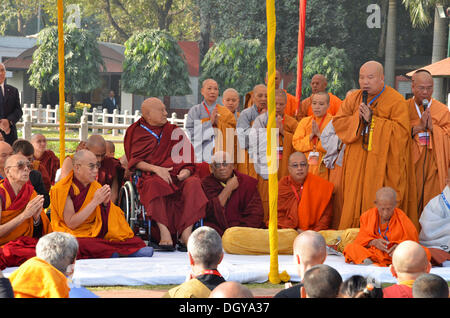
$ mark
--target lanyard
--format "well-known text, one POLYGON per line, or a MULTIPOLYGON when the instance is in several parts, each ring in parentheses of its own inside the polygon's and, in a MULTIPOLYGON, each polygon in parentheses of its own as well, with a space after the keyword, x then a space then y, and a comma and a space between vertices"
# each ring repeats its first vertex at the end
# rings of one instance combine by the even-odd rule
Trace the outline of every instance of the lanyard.
MULTIPOLYGON (((418 105, 417 104, 416 102, 415 104, 416 110, 420 119, 422 116, 422 114, 418 105)), ((432 98, 428 106, 429 107, 430 107, 432 102, 432 98)))
POLYGON ((441 195, 441 197, 443 200, 448 209, 450 209, 450 204, 445 197, 444 192, 442 192, 441 195))
POLYGON ((208 114, 208 115, 210 119, 211 115, 207 105, 204 100, 202 103, 202 105, 203 105, 205 109, 208 114))
POLYGON ((301 196, 303 189, 303 185, 301 185, 299 193, 298 194, 297 190, 293 184, 292 183, 290 184, 293 191, 295 195, 298 202, 300 202, 301 196))
POLYGON ((381 92, 371 100, 368 104, 370 107, 372 103, 379 98, 382 93, 383 93, 385 89, 385 84, 381 92))
POLYGON ((387 241, 389 242, 389 239, 387 237, 387 232, 389 228, 389 225, 387 225, 387 227, 384 233, 384 235, 381 234, 380 226, 378 226, 378 232, 380 235, 381 236, 387 241))
POLYGON ((159 136, 155 133, 149 128, 142 124, 139 125, 146 130, 156 138, 158 143, 159 144, 162 137, 162 131, 161 134, 159 136))

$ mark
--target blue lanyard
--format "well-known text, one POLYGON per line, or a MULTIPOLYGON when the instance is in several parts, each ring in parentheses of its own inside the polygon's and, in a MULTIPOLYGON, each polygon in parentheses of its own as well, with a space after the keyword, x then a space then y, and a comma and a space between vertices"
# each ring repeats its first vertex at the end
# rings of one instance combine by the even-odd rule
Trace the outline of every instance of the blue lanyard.
POLYGON ((370 107, 372 103, 379 98, 382 93, 383 93, 385 89, 385 85, 384 84, 383 90, 368 103, 370 107))
POLYGON ((384 233, 384 235, 381 234, 380 226, 378 226, 378 232, 380 235, 381 236, 387 241, 389 242, 389 239, 387 237, 387 232, 389 228, 388 224, 387 227, 384 233))
POLYGON ((444 191, 443 193, 442 191, 441 196, 444 202, 448 209, 450 209, 450 204, 446 199, 444 195, 444 191))
POLYGON ((146 130, 156 138, 158 143, 159 144, 162 137, 162 131, 160 135, 161 136, 159 136, 150 129, 144 125, 142 124, 139 125, 146 130))

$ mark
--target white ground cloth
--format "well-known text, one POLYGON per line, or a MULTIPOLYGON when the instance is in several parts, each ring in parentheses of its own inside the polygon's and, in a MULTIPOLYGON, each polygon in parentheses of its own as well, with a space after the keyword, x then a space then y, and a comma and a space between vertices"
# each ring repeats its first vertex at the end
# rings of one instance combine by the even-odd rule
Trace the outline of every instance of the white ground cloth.
MULTIPOLYGON (((73 284, 81 286, 110 286, 123 285, 127 286, 169 284, 180 284, 184 282, 190 271, 187 253, 177 252, 155 252, 152 258, 123 258, 78 260, 76 263, 73 284)), ((237 281, 243 283, 265 283, 268 279, 270 259, 268 255, 257 256, 225 254, 224 258, 218 269, 227 281, 237 281)), ((344 280, 353 275, 359 274, 366 277, 370 277, 381 283, 396 283, 388 268, 384 267, 346 264, 343 256, 329 255, 324 263, 338 270, 344 280)), ((300 281, 292 255, 279 255, 278 261, 280 274, 285 269, 293 281, 300 281)), ((446 262, 443 267, 433 267, 431 272, 439 275, 450 282, 450 262, 446 262)), ((7 268, 3 272, 6 277, 17 268, 7 268)))

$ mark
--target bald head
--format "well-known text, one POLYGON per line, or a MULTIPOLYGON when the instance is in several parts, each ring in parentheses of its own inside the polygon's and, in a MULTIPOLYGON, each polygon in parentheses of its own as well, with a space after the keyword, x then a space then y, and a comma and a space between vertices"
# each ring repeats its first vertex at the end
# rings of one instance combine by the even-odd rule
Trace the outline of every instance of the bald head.
POLYGON ((142 116, 149 125, 154 126, 162 126, 167 122, 167 118, 168 112, 167 114, 166 108, 164 104, 159 98, 152 97, 145 100, 141 105, 141 112, 142 116))
POLYGON ((289 174, 294 181, 298 183, 303 184, 303 183, 307 176, 309 168, 307 159, 304 153, 300 152, 294 152, 289 156, 288 163, 288 170, 289 174))
POLYGON ((228 281, 220 284, 211 291, 209 298, 254 298, 252 292, 245 286, 237 282, 232 281, 228 281))
POLYGON ((263 109, 267 109, 267 88, 266 86, 262 84, 257 84, 253 89, 253 94, 252 96, 253 102, 257 107, 259 111, 262 111, 263 109))
POLYGON ((0 170, 3 170, 5 166, 6 159, 12 154, 13 150, 10 144, 7 143, 3 141, 0 141, 0 170))
POLYGON ((294 241, 293 249, 294 251, 294 255, 298 255, 300 258, 300 262, 313 266, 318 264, 322 264, 325 260, 327 254, 326 249, 326 244, 325 240, 323 236, 317 232, 311 230, 305 231, 298 235, 294 241))
POLYGON ((325 92, 327 87, 327 80, 325 76, 321 74, 317 74, 313 76, 311 80, 311 84, 312 94, 315 94, 319 92, 325 92))
POLYGON ((397 205, 396 194, 395 190, 389 187, 383 187, 376 192, 376 197, 375 204, 377 208, 379 214, 381 225, 389 221, 393 214, 397 205))
POLYGON ((238 91, 233 88, 227 88, 223 93, 222 101, 224 106, 228 109, 233 113, 238 109, 240 97, 238 91))
POLYGON ((383 89, 384 85, 384 69, 381 63, 374 61, 369 61, 362 65, 360 69, 359 76, 359 83, 360 87, 363 91, 367 91, 369 95, 374 95, 378 93, 383 89))
POLYGON ((73 156, 73 164, 75 165, 79 164, 83 164, 88 161, 92 161, 91 159, 95 158, 95 155, 90 151, 86 149, 84 149, 77 151, 73 156))
POLYGON ((384 188, 380 188, 376 193, 376 202, 384 201, 388 201, 396 203, 396 199, 397 195, 395 190, 393 188, 389 187, 382 187, 384 188))
MULTIPOLYGON (((281 81, 282 77, 281 79, 281 74, 277 69, 275 72, 275 88, 278 89, 280 85, 281 81)), ((265 81, 266 86, 268 83, 268 72, 266 72, 265 81)))
POLYGON ((449 298, 449 287, 446 281, 441 276, 434 274, 428 273, 420 275, 415 281, 412 288, 413 298, 449 298))
POLYGON ((413 74, 411 88, 414 95, 415 102, 419 105, 422 105, 424 100, 431 101, 432 96, 434 87, 433 79, 431 73, 425 70, 418 70, 413 74))
POLYGON ((429 271, 429 264, 426 253, 423 247, 416 242, 412 241, 404 241, 398 245, 394 251, 392 258, 392 265, 398 275, 401 274, 417 275, 418 276, 429 271))
POLYGON ((208 105, 213 105, 216 101, 219 95, 219 88, 218 83, 214 80, 209 78, 209 79, 204 80, 202 84, 201 93, 205 100, 208 105))
POLYGON ((115 146, 114 142, 110 141, 106 141, 106 156, 113 157, 114 157, 115 153, 115 146))
POLYGON ((29 159, 20 153, 16 153, 6 158, 4 172, 5 170, 5 175, 8 180, 13 186, 18 185, 22 185, 29 181, 29 176, 31 169, 31 165, 28 160, 29 159))

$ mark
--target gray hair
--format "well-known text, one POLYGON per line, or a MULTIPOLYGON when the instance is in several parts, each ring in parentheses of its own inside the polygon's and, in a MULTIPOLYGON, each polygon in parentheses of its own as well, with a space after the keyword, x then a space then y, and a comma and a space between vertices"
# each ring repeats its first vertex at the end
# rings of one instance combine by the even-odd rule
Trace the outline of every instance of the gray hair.
POLYGON ((222 247, 222 241, 220 236, 217 231, 210 227, 206 226, 203 226, 193 231, 188 240, 187 249, 190 254, 195 262, 202 265, 207 269, 215 269, 220 262, 221 258, 223 254, 222 247))
POLYGON ((60 271, 60 272, 65 273, 68 266, 74 262, 76 258, 78 251, 79 246, 76 238, 72 235, 68 233, 58 232, 53 232, 40 238, 36 246, 36 256, 42 259, 50 264, 60 271))

